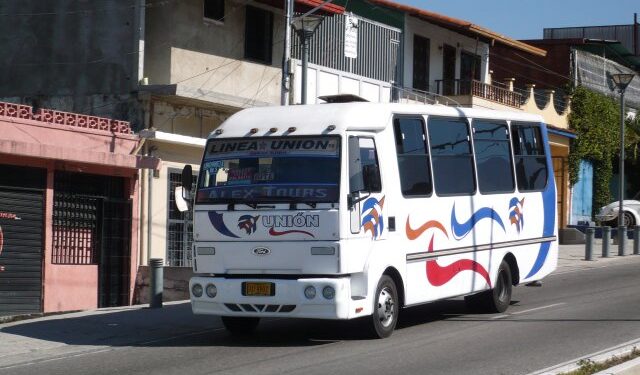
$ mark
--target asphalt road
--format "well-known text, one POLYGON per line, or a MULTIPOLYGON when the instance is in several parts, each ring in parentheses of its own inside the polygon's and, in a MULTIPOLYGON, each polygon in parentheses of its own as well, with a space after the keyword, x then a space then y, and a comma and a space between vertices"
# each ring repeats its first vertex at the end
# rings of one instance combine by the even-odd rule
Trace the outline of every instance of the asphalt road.
POLYGON ((2 330, 15 335, 30 335, 36 339, 65 341, 65 347, 90 344, 89 350, 50 357, 33 355, 33 359, 0 368, 0 374, 178 374, 182 375, 219 373, 230 374, 386 374, 390 373, 447 374, 525 374, 623 343, 640 337, 640 257, 628 257, 600 268, 585 269, 553 274, 545 280, 543 287, 518 287, 514 289, 513 303, 506 314, 481 315, 468 313, 462 300, 449 300, 403 310, 398 328, 391 338, 383 340, 362 339, 354 322, 329 322, 302 320, 264 320, 253 338, 232 338, 222 327, 217 318, 202 320, 183 313, 172 329, 156 327, 150 340, 148 332, 128 332, 134 339, 118 336, 98 342, 75 342, 72 327, 65 337, 47 337, 45 325, 29 327, 25 325, 2 330), (200 320, 205 330, 195 330, 200 320))

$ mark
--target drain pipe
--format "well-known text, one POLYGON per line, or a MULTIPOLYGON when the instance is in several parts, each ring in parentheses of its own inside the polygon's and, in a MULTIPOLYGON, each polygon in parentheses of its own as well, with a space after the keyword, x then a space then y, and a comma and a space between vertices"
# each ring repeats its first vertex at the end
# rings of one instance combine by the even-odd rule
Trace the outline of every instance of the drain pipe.
MULTIPOLYGON (((150 262, 152 254, 152 203, 152 195, 153 187, 152 189, 153 170, 148 168, 147 181, 147 265, 150 266, 150 262)), ((148 149, 147 156, 153 157, 153 153, 157 150, 157 146, 149 146, 148 149)))

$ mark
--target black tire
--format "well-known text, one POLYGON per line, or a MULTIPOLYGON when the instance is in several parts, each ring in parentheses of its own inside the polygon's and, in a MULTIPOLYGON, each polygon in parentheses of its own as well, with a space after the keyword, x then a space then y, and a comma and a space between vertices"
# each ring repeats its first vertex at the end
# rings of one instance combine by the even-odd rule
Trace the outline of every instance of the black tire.
POLYGON ((371 319, 372 336, 375 338, 385 338, 390 336, 393 332, 398 321, 399 309, 399 304, 397 288, 392 278, 384 274, 379 281, 374 298, 373 305, 373 313, 371 319))
POLYGON ((465 297, 465 301, 470 309, 474 312, 499 313, 506 311, 510 304, 512 293, 512 280, 511 271, 508 263, 503 260, 498 270, 498 273, 494 287, 492 289, 473 295, 465 297))
POLYGON ((259 324, 260 318, 250 317, 236 317, 222 316, 221 319, 223 324, 227 330, 231 333, 235 335, 247 335, 253 333, 259 324))

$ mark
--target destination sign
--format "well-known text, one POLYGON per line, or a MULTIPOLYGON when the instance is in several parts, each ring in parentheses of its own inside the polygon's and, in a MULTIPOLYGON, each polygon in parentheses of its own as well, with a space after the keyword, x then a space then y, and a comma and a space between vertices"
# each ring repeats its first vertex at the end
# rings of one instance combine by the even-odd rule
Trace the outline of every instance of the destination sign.
POLYGON ((207 148, 207 157, 228 157, 244 155, 259 156, 264 156, 268 157, 285 155, 304 156, 337 156, 339 149, 339 138, 333 137, 283 137, 273 138, 244 139, 217 139, 209 141, 207 148))
POLYGON ((323 185, 307 184, 309 185, 275 186, 271 185, 253 186, 225 186, 202 189, 198 190, 197 199, 197 203, 214 203, 217 201, 243 201, 254 202, 269 201, 269 198, 276 198, 297 199, 302 202, 304 201, 321 202, 336 202, 338 198, 338 185, 323 185))

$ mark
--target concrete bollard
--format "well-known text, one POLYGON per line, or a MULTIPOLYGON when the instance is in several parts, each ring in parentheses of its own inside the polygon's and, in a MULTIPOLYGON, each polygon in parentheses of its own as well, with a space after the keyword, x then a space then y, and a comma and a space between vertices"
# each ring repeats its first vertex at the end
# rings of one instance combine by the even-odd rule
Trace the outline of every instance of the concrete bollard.
POLYGON ((640 255, 640 226, 636 225, 633 229, 634 237, 633 254, 636 255, 640 255))
POLYGON ((156 258, 152 258, 149 263, 150 283, 150 308, 163 308, 163 259, 156 258))
POLYGON ((609 257, 610 250, 611 234, 611 227, 607 226, 603 226, 602 229, 602 257, 605 258, 609 257))
POLYGON ((618 256, 624 256, 625 254, 625 245, 627 234, 627 230, 626 226, 619 226, 618 229, 618 256))
POLYGON ((595 228, 587 228, 586 231, 585 255, 585 260, 590 261, 592 260, 593 248, 594 239, 595 235, 595 228))

